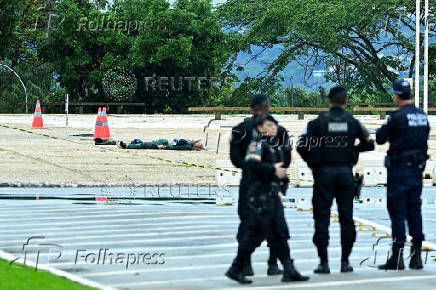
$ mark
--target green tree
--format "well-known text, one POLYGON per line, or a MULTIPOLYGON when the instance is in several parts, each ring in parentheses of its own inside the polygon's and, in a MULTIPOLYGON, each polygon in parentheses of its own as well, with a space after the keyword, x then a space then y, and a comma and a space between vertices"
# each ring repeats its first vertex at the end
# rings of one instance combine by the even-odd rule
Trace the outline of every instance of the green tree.
POLYGON ((11 45, 15 37, 16 29, 19 19, 18 12, 22 5, 20 0, 0 0, 0 37, 1 41, 0 50, 0 60, 4 59, 5 57, 9 55, 11 45))
MULTIPOLYGON (((415 25, 414 18, 409 16, 415 14, 415 0, 376 0, 372 1, 350 0, 331 0, 327 1, 313 0, 273 0, 269 1, 257 0, 228 0, 219 7, 222 22, 227 29, 238 32, 233 50, 235 56, 241 51, 250 53, 255 45, 265 50, 274 47, 280 47, 282 51, 277 58, 266 67, 264 74, 259 77, 264 81, 273 80, 293 60, 302 55, 307 55, 309 69, 322 60, 329 65, 327 79, 341 83, 347 83, 349 87, 368 90, 372 94, 378 91, 386 93, 385 83, 390 83, 398 77, 398 72, 405 71, 412 77, 414 66, 414 48, 413 33, 415 25)), ((436 27, 431 25, 431 37, 435 35, 436 27)), ((434 11, 435 3, 431 1, 430 10, 434 11)))
MULTIPOLYGON (((0 0, 0 62, 9 66, 20 76, 26 86, 30 102, 40 99, 41 100, 46 97, 54 86, 55 82, 51 65, 40 60, 37 51, 38 41, 46 35, 49 16, 48 10, 54 5, 54 0, 36 0, 30 1, 0 0)), ((2 107, 3 112, 22 112, 25 106, 19 106, 18 103, 23 103, 25 99, 25 95, 21 84, 14 74, 4 67, 0 68, 0 96, 6 101, 6 105, 2 107)))
POLYGON ((200 90, 194 85, 190 90, 185 82, 182 90, 147 90, 146 78, 173 77, 177 80, 181 77, 210 78, 221 74, 221 68, 228 58, 227 39, 218 21, 218 16, 212 9, 211 0, 178 0, 172 8, 166 0, 117 0, 105 11, 97 9, 86 0, 62 0, 55 9, 62 20, 57 29, 50 31, 48 38, 41 43, 40 52, 45 60, 53 63, 56 72, 59 76, 59 81, 70 93, 74 100, 129 100, 146 103, 148 112, 168 110, 175 112, 184 111, 188 106, 208 103, 212 95, 216 93, 213 88, 200 90), (112 90, 104 87, 112 76, 112 81, 120 78, 113 76, 113 72, 131 72, 136 80, 136 90, 122 91, 123 82, 112 82, 112 90), (107 93, 111 91, 123 93, 107 93))

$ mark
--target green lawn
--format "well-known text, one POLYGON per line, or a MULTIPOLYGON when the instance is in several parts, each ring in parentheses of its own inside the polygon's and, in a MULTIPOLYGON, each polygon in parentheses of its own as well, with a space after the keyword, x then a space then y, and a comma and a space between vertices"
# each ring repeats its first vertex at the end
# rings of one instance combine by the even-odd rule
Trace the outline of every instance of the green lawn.
POLYGON ((57 289, 55 290, 64 289, 69 290, 82 289, 80 290, 89 289, 93 289, 95 288, 86 287, 62 277, 55 276, 48 272, 40 270, 37 271, 33 268, 28 267, 24 268, 18 268, 22 265, 16 265, 10 266, 8 261, 0 259, 0 289, 5 290, 10 290, 29 289, 33 290, 42 289, 57 289))

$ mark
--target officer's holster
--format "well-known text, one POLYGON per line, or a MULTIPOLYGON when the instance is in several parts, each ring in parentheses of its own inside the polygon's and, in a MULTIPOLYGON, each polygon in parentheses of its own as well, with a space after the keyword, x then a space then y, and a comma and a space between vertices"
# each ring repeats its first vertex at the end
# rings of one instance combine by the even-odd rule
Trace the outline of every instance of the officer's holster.
POLYGON ((356 173, 353 178, 354 192, 354 197, 357 201, 360 197, 361 190, 363 179, 363 175, 358 175, 360 174, 356 173))

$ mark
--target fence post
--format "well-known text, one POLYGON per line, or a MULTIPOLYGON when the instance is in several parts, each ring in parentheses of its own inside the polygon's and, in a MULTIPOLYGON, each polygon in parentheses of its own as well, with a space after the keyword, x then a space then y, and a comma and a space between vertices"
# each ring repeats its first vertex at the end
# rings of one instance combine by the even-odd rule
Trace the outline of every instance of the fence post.
POLYGON ((298 119, 300 120, 304 120, 304 112, 303 111, 299 111, 298 114, 298 119))
POLYGON ((66 94, 65 103, 65 115, 66 113, 65 120, 65 124, 67 125, 65 125, 68 129, 68 115, 69 111, 68 113, 69 109, 69 96, 70 95, 66 94))
POLYGON ((217 155, 219 151, 219 147, 220 141, 221 133, 218 134, 218 138, 217 145, 216 153, 217 155))

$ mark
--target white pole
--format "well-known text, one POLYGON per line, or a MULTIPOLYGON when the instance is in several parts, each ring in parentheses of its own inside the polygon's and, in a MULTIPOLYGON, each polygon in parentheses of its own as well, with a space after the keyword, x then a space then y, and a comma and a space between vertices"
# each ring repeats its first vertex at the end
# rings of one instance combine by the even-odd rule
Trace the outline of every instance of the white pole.
POLYGON ((415 106, 419 108, 419 99, 420 77, 419 73, 420 65, 420 0, 416 0, 416 34, 415 55, 415 106))
POLYGON ((429 24, 428 20, 429 10, 429 1, 425 0, 425 26, 424 47, 424 88, 423 105, 423 109, 426 113, 428 110, 428 56, 429 36, 429 24))
POLYGON ((66 123, 66 127, 68 127, 68 118, 69 102, 69 96, 70 95, 66 94, 65 103, 65 111, 66 117, 65 121, 66 123))
POLYGON ((25 86, 22 80, 18 74, 11 68, 8 66, 4 64, 0 63, 0 66, 3 66, 10 70, 19 80, 24 90, 25 94, 25 102, 26 110, 26 114, 28 114, 28 100, 27 91, 25 86))

